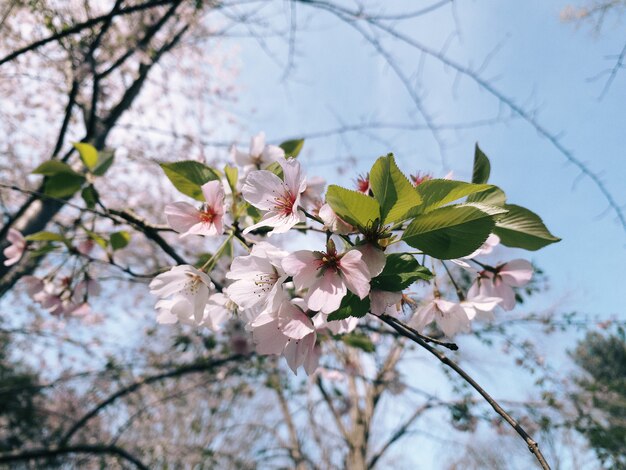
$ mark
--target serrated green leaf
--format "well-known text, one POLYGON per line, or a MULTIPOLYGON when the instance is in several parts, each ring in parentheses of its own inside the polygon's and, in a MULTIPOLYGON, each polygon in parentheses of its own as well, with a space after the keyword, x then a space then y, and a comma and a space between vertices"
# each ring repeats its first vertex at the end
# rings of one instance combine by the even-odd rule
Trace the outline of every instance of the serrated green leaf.
POLYGON ((370 301, 369 296, 362 300, 357 296, 350 292, 348 292, 346 296, 342 299, 339 309, 329 314, 327 321, 343 320, 349 317, 355 317, 359 318, 362 317, 368 313, 370 308, 370 301))
POLYGON ((87 143, 80 142, 78 143, 72 143, 79 153, 81 159, 85 165, 89 170, 93 170, 96 166, 98 162, 98 152, 96 148, 92 145, 87 143))
POLYGON ((201 163, 196 161, 187 160, 173 163, 159 163, 168 178, 178 191, 199 201, 204 201, 204 197, 201 190, 201 186, 210 181, 219 179, 219 175, 216 171, 201 163))
POLYGON ((490 164, 488 157, 484 154, 477 143, 475 147, 475 152, 473 168, 472 183, 478 184, 482 184, 487 183, 489 178, 491 169, 490 164))
POLYGON ((82 186, 86 179, 81 175, 74 173, 59 173, 47 178, 44 185, 44 193, 52 197, 59 198, 65 198, 70 197, 76 193, 82 186))
POLYGON ((107 172, 114 162, 115 155, 114 151, 108 150, 103 150, 99 152, 99 159, 96 167, 92 170, 92 174, 99 177, 103 176, 107 172))
POLYGON ((371 188, 374 195, 380 205, 380 214, 384 224, 395 222, 402 220, 409 210, 421 204, 421 197, 407 178, 399 169, 392 154, 388 154, 387 156, 379 158, 373 165, 369 175, 371 188))
POLYGON ((507 246, 521 248, 534 251, 553 243, 560 241, 561 239, 552 235, 538 215, 531 211, 521 206, 511 204, 507 204, 503 207, 509 211, 506 215, 497 221, 494 233, 500 237, 502 243, 507 246))
POLYGON ((373 198, 359 192, 346 189, 342 187, 334 185, 329 185, 326 195, 326 200, 337 215, 352 225, 363 228, 367 228, 376 220, 380 220, 380 207, 377 201, 373 198))
POLYGON ((387 255, 384 269, 379 275, 371 280, 371 287, 375 289, 392 292, 397 292, 407 288, 417 280, 428 280, 432 278, 432 273, 425 267, 419 264, 413 255, 405 253, 395 253, 387 255))
POLYGON ((361 333, 352 332, 341 336, 340 338, 342 342, 349 346, 363 350, 364 352, 371 353, 375 352, 375 346, 369 337, 361 333))
POLYGON ((229 166, 228 165, 224 167, 224 173, 230 188, 233 194, 237 193, 238 171, 237 167, 229 166))
POLYGON ((34 233, 25 237, 27 241, 54 241, 65 242, 66 238, 60 234, 52 232, 44 231, 34 233))
POLYGON ((130 234, 126 231, 119 231, 111 234, 110 237, 110 244, 113 250, 121 249, 127 246, 131 238, 130 234))
POLYGON ((82 189, 81 195, 87 207, 91 209, 94 208, 98 199, 98 193, 92 185, 89 185, 82 189))
POLYGON ((473 202, 503 207, 506 202, 506 195, 502 190, 495 186, 493 188, 480 192, 472 194, 467 197, 467 202, 473 202))
POLYGON ((432 211, 418 216, 409 224, 402 237, 403 241, 429 255, 439 259, 450 259, 459 258, 470 254, 482 245, 495 226, 496 218, 506 213, 505 209, 498 207, 472 203, 467 203, 438 208, 432 211))
POLYGON ((297 157, 301 151, 304 143, 304 139, 296 139, 290 140, 284 142, 279 145, 284 151, 286 156, 297 157))
POLYGON ((426 213, 470 195, 493 189, 496 186, 483 184, 476 184, 453 180, 439 179, 432 179, 421 183, 416 189, 422 199, 422 204, 416 208, 410 211, 409 215, 412 216, 422 213, 426 213))
POLYGON ((58 174, 67 174, 71 175, 82 176, 71 168, 68 164, 55 160, 49 160, 39 165, 36 169, 31 172, 33 174, 40 174, 46 176, 54 176, 58 174))

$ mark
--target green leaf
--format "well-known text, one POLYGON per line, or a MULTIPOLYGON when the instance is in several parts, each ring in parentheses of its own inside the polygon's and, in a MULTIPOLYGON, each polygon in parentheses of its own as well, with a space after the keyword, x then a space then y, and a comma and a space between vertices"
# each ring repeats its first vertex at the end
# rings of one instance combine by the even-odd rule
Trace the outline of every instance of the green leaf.
POLYGON ((297 157, 301 151, 304 143, 304 139, 296 139, 290 140, 284 142, 279 145, 285 152, 286 156, 297 157))
POLYGON ((54 241, 65 242, 66 238, 60 234, 46 231, 42 231, 40 232, 34 233, 25 237, 29 241, 54 241))
POLYGON ((484 154, 477 143, 475 147, 475 152, 473 168, 472 183, 478 184, 482 184, 487 183, 489 178, 491 169, 490 164, 488 157, 484 154))
POLYGON ((385 267, 379 275, 371 280, 371 287, 375 289, 392 292, 396 292, 407 288, 417 280, 428 280, 433 277, 432 273, 425 267, 419 264, 413 255, 406 253, 395 253, 387 255, 385 267))
POLYGON ((348 334, 342 335, 340 338, 346 345, 363 350, 364 352, 371 353, 375 352, 375 346, 369 337, 361 333, 352 332, 348 334))
POLYGON ((66 174, 78 176, 82 176, 78 173, 73 170, 70 166, 65 163, 55 160, 48 160, 40 165, 34 170, 31 172, 34 174, 40 174, 46 176, 54 176, 60 174, 66 174))
POLYGON ((235 167, 226 165, 224 168, 224 173, 225 175, 231 190, 234 195, 237 191, 238 173, 238 169, 235 167))
POLYGON ((471 203, 467 203, 443 207, 417 217, 411 222, 405 231, 402 238, 409 245, 420 250, 429 255, 439 259, 450 259, 459 258, 470 254, 482 245, 495 226, 495 219, 508 211, 500 207, 471 203))
POLYGON ((85 230, 85 231, 89 238, 93 240, 93 241, 104 249, 108 246, 108 242, 105 238, 98 234, 94 232, 87 230, 85 230))
POLYGON ((51 252, 56 250, 59 246, 51 242, 49 242, 33 250, 28 249, 30 250, 28 252, 31 257, 38 257, 43 256, 51 252))
POLYGON ((362 228, 367 228, 373 224, 375 220, 380 220, 380 207, 377 201, 373 198, 359 192, 346 189, 342 187, 334 185, 329 185, 326 195, 326 200, 337 215, 349 223, 362 228))
POLYGON ((509 211, 506 215, 497 221, 494 233, 500 237, 502 243, 507 246, 521 248, 534 251, 553 243, 560 241, 561 239, 551 234, 539 216, 533 212, 521 206, 511 204, 507 204, 503 207, 509 211))
POLYGON ((111 234, 110 239, 110 244, 113 250, 121 249, 127 246, 130 241, 131 235, 126 231, 119 231, 111 234))
POLYGON ((406 177, 399 169, 392 154, 379 158, 372 167, 370 174, 370 182, 373 194, 380 205, 380 214, 384 224, 400 221, 407 213, 412 208, 421 204, 421 197, 406 177))
POLYGON ((104 150, 99 153, 99 160, 97 166, 91 172, 96 176, 103 176, 108 170, 114 162, 114 158, 115 156, 113 151, 108 150, 104 150))
POLYGON ((59 173, 47 178, 44 185, 44 193, 52 197, 59 198, 65 198, 70 197, 80 189, 85 181, 85 178, 81 175, 74 173, 59 173))
POLYGON ((350 292, 348 292, 346 296, 342 300, 339 309, 329 314, 327 321, 332 321, 345 319, 349 317, 355 317, 359 318, 364 316, 369 312, 370 306, 369 296, 362 300, 357 296, 350 292))
POLYGON ((472 194, 467 197, 467 202, 474 202, 503 207, 506 202, 506 195, 502 190, 495 186, 491 188, 481 192, 472 194))
POLYGON ((476 184, 453 180, 437 179, 432 179, 422 183, 416 188, 422 199, 422 205, 411 211, 411 216, 421 213, 426 213, 432 210, 450 203, 467 196, 496 188, 492 185, 480 184, 476 184))
POLYGON ((98 193, 92 185, 89 185, 82 189, 81 195, 85 203, 88 208, 94 208, 98 199, 98 193))
POLYGON ((281 165, 277 162, 273 162, 265 168, 266 171, 270 171, 271 172, 277 176, 282 180, 284 179, 284 173, 281 165))
POLYGON ((79 143, 73 143, 73 145, 78 151, 82 161, 89 170, 93 170, 96 166, 98 162, 98 152, 96 148, 90 144, 81 142, 79 143))
POLYGON ((167 177, 180 192, 197 200, 204 201, 204 197, 201 190, 201 186, 209 181, 218 180, 219 176, 216 171, 199 162, 189 160, 171 163, 160 163, 161 168, 163 169, 167 177))

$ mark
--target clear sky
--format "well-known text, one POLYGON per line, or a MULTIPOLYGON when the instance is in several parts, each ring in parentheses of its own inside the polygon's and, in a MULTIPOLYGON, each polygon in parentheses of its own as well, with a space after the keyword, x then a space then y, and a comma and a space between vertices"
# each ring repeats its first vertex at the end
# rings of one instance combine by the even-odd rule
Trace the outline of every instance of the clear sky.
MULTIPOLYGON (((555 307, 558 312, 574 311, 600 317, 626 319, 623 307, 623 266, 626 261, 626 233, 599 190, 527 122, 511 116, 510 110, 477 84, 431 58, 422 58, 418 52, 392 41, 382 41, 411 81, 420 78, 422 97, 436 125, 462 123, 502 117, 502 123, 439 133, 446 146, 443 153, 429 130, 377 130, 309 140, 301 157, 309 175, 320 174, 331 182, 349 185, 358 173, 366 172, 379 155, 394 151, 404 172, 427 171, 441 177, 451 169, 460 180, 470 178, 474 143, 478 141, 493 163, 491 181, 505 189, 509 201, 525 206, 540 214, 551 231, 564 240, 540 251, 519 253, 542 267, 549 277, 551 290, 531 305, 539 309, 555 307)), ((559 14, 569 2, 558 0, 530 0, 522 3, 493 0, 457 0, 455 12, 449 5, 421 18, 394 25, 435 50, 446 48, 447 54, 462 65, 481 70, 481 76, 518 105, 535 112, 538 123, 560 138, 561 144, 597 174, 620 205, 626 205, 626 69, 619 74, 604 97, 599 100, 606 78, 591 79, 611 66, 624 45, 623 22, 609 17, 601 34, 560 21, 559 14)), ((267 46, 277 54, 273 59, 262 53, 255 41, 237 40, 241 48, 241 116, 251 132, 265 130, 270 141, 367 121, 424 124, 407 92, 390 67, 359 34, 330 15, 300 7, 298 11, 298 32, 294 67, 286 80, 275 59, 286 63, 285 39, 267 40, 267 46)), ((482 361, 476 369, 499 396, 515 396, 517 382, 496 374, 482 361)), ((563 358, 564 350, 573 346, 573 336, 546 345, 545 352, 563 358)), ((387 12, 398 12, 435 2, 385 2, 387 12)), ((440 468, 432 446, 420 462, 440 468)), ((276 16, 276 24, 283 24, 290 12, 286 10, 276 16)))

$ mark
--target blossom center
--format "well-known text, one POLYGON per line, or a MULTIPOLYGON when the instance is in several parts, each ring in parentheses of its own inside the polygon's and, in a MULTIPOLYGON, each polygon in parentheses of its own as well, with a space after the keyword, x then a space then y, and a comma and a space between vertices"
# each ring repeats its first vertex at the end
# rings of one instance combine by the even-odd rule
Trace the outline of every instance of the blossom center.
POLYGON ((291 194, 291 191, 287 191, 281 195, 274 198, 274 210, 279 213, 284 215, 288 215, 292 214, 295 201, 296 197, 291 194))
POLYGON ((210 207, 205 207, 203 211, 200 211, 200 219, 202 223, 213 223, 214 219, 215 219, 216 215, 215 211, 210 207))

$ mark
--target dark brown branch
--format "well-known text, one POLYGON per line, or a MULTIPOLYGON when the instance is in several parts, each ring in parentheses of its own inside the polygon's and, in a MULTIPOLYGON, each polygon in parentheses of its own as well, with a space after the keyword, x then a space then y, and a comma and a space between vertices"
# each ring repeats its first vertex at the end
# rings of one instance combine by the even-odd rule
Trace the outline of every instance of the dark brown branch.
POLYGON ((81 445, 33 449, 21 450, 0 455, 0 463, 5 464, 40 459, 49 459, 69 454, 74 454, 79 453, 83 454, 104 455, 114 455, 123 459, 131 463, 136 467, 142 470, 149 470, 149 467, 142 463, 139 459, 122 448, 114 445, 91 445, 81 444, 81 445))
POLYGON ((35 50, 48 43, 59 40, 94 26, 102 22, 108 21, 115 16, 121 16, 156 7, 173 3, 180 3, 182 0, 153 0, 145 3, 131 6, 116 11, 114 10, 105 15, 98 16, 77 24, 45 38, 34 42, 29 45, 15 51, 0 59, 0 66, 14 59, 27 52, 35 50))
POLYGON ((530 451, 534 455, 541 466, 545 470, 549 470, 550 467, 540 450, 538 444, 525 430, 522 426, 501 407, 498 402, 489 395, 466 371, 440 351, 429 344, 419 335, 413 334, 410 328, 397 320, 391 322, 390 317, 380 315, 379 318, 394 329, 403 336, 415 342, 434 356, 445 365, 453 370, 479 393, 489 404, 525 441, 530 451))
POLYGON ((144 386, 167 379, 181 376, 187 374, 204 372, 215 368, 247 357, 242 355, 234 355, 224 358, 199 362, 181 366, 171 371, 166 372, 143 378, 117 391, 104 400, 99 403, 83 416, 63 435, 59 441, 59 446, 65 446, 76 433, 105 408, 116 402, 119 399, 127 395, 135 392, 144 386))

